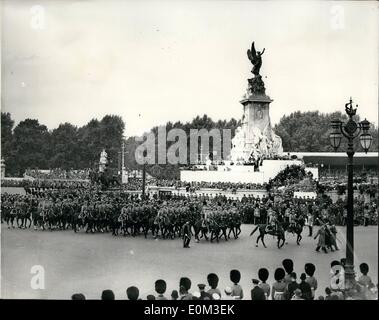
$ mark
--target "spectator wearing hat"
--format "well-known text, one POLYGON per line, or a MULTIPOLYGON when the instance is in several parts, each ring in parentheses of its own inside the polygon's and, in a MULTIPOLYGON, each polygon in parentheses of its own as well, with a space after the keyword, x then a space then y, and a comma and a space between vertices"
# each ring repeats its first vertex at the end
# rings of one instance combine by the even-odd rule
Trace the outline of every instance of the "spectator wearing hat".
POLYGON ((189 293, 189 291, 191 287, 191 281, 190 279, 186 277, 182 277, 180 280, 179 287, 180 285, 180 292, 181 296, 180 300, 192 300, 193 298, 191 293, 189 293))
POLYGON ((285 278, 284 276, 284 281, 287 285, 288 284, 291 282, 291 273, 293 272, 294 268, 294 264, 292 260, 290 259, 285 259, 282 261, 282 265, 286 273, 285 278))
POLYGON ((294 292, 293 297, 292 296, 291 300, 305 300, 302 297, 302 293, 300 289, 296 289, 294 292))
POLYGON ((204 284, 198 284, 199 292, 200 292, 200 296, 199 300, 212 300, 212 298, 211 294, 210 294, 206 292, 205 293, 205 289, 206 285, 204 284))
POLYGON ((259 286, 259 280, 255 279, 252 279, 253 286, 254 286, 252 290, 251 291, 251 300, 266 300, 266 297, 264 291, 259 286))
POLYGON ((168 300, 164 295, 164 294, 166 291, 167 286, 165 281, 161 279, 160 279, 155 282, 155 291, 159 294, 156 296, 156 300, 168 300))
POLYGON ((335 260, 336 261, 332 261, 331 265, 331 269, 330 288, 341 300, 343 299, 344 283, 345 285, 344 277, 341 273, 342 267, 340 262, 335 260))
POLYGON ((178 300, 179 296, 178 291, 177 290, 173 290, 171 294, 171 300, 178 300))
POLYGON ((288 300, 292 299, 293 295, 294 295, 294 291, 299 288, 299 285, 296 280, 297 280, 297 276, 295 272, 293 272, 290 274, 290 278, 291 282, 287 284, 286 293, 286 299, 288 300))
POLYGON ((224 291, 225 295, 223 299, 224 300, 234 300, 234 297, 232 295, 232 288, 228 286, 224 289, 224 291))
POLYGON ((305 270, 306 275, 308 276, 306 280, 306 282, 310 285, 312 292, 312 299, 316 298, 315 297, 315 291, 317 290, 318 284, 317 280, 314 275, 316 268, 314 264, 310 263, 306 263, 304 268, 305 270))
POLYGON ((368 277, 369 267, 367 263, 361 263, 359 267, 360 271, 362 275, 359 277, 358 282, 360 285, 367 288, 368 287, 373 283, 371 278, 369 275, 368 277))
POLYGON ((274 279, 276 280, 272 286, 272 290, 271 295, 272 300, 285 300, 284 294, 287 286, 285 282, 284 283, 285 272, 283 268, 277 268, 275 271, 274 275, 274 279))
POLYGON ((84 294, 80 293, 76 293, 72 295, 71 298, 73 300, 86 300, 86 298, 84 294))
POLYGON ((369 267, 367 263, 361 263, 359 267, 360 271, 362 275, 359 277, 357 282, 362 288, 362 295, 366 298, 364 299, 368 299, 371 297, 371 293, 370 288, 374 287, 373 286, 373 283, 371 278, 369 275, 368 277, 369 267))
POLYGON ((115 300, 115 296, 113 291, 108 289, 109 290, 103 290, 101 298, 101 300, 115 300))
POLYGON ((221 293, 219 289, 217 288, 219 280, 218 276, 216 274, 212 273, 210 273, 209 275, 208 273, 207 280, 209 285, 211 289, 210 288, 207 292, 213 296, 213 293, 217 293, 221 298, 221 293))
POLYGON ((234 269, 230 271, 230 280, 231 280, 233 284, 231 288, 232 288, 232 294, 231 294, 234 298, 235 299, 243 299, 244 295, 243 294, 243 290, 241 286, 239 284, 241 277, 241 275, 239 271, 234 269))
POLYGON ((271 289, 269 284, 266 283, 267 280, 269 276, 269 271, 265 268, 261 268, 258 272, 258 277, 261 282, 260 281, 259 286, 264 292, 266 297, 266 301, 269 298, 271 289))
POLYGON ((133 301, 138 300, 139 296, 139 289, 137 287, 133 286, 129 287, 128 287, 126 291, 128 299, 133 301))
POLYGON ((302 273, 300 277, 301 283, 300 281, 299 288, 300 289, 302 294, 302 298, 305 300, 312 300, 312 293, 311 286, 306 281, 307 278, 305 273, 302 273))

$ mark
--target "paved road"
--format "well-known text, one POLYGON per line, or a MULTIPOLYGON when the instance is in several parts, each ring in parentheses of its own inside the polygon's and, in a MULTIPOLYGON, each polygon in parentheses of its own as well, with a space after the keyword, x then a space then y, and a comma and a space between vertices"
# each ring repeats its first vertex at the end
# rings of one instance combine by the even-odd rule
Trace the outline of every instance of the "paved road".
MULTIPOLYGON (((98 299, 103 289, 113 289, 118 300, 126 297, 125 291, 128 286, 134 285, 139 286, 142 298, 153 292, 155 279, 164 278, 167 282, 169 291, 177 289, 180 276, 189 276, 193 281, 193 290, 197 283, 206 283, 206 275, 211 272, 217 273, 220 278, 219 288, 229 285, 229 271, 234 268, 240 269, 242 276, 241 283, 247 296, 251 288, 251 279, 257 276, 258 269, 265 265, 270 271, 269 283, 273 282, 273 273, 284 258, 292 258, 295 262, 295 271, 300 275, 306 262, 311 262, 317 265, 316 275, 319 280, 320 288, 316 294, 322 294, 328 283, 329 266, 332 260, 342 258, 344 250, 328 254, 315 252, 315 239, 305 236, 300 246, 296 245, 292 234, 288 238, 289 244, 279 250, 271 236, 266 239, 267 248, 260 247, 256 248, 249 234, 254 226, 242 225, 242 235, 238 240, 222 241, 218 244, 205 242, 191 243, 191 249, 183 249, 181 240, 161 240, 125 237, 114 237, 109 234, 86 234, 82 232, 77 234, 70 231, 60 231, 8 230, 3 224, 1 230, 2 266, 2 298, 42 298, 69 299, 73 292, 82 292, 89 298, 98 299), (42 265, 45 271, 45 290, 33 290, 30 285, 32 276, 31 269, 35 265, 42 265)), ((378 280, 378 227, 356 227, 355 232, 356 256, 356 267, 362 262, 369 263, 371 276, 376 284, 378 280)), ((339 229, 338 239, 344 241, 344 229, 339 229)), ((339 246, 344 249, 345 244, 339 246)))

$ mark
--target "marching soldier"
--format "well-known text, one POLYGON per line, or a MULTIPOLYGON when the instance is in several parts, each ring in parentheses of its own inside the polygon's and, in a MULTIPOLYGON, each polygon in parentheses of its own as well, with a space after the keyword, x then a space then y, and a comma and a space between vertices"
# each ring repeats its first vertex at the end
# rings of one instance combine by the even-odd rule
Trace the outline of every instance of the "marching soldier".
POLYGON ((191 226, 189 221, 187 221, 184 225, 182 230, 183 240, 183 248, 190 248, 189 244, 190 244, 192 234, 191 230, 191 226))

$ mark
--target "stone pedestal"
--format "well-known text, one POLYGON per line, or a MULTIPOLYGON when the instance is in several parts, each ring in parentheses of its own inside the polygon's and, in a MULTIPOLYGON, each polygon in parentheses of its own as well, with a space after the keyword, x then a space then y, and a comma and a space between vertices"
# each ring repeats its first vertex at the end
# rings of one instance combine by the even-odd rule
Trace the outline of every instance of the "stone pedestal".
POLYGON ((242 125, 246 127, 246 132, 247 134, 245 142, 248 144, 253 144, 254 130, 259 129, 262 133, 266 131, 271 135, 271 125, 269 113, 269 106, 272 101, 269 96, 263 95, 250 95, 250 96, 241 100, 240 102, 243 106, 243 118, 242 125))
POLYGON ((270 158, 283 152, 281 140, 272 130, 269 112, 270 103, 273 101, 270 97, 264 94, 247 94, 240 102, 243 106, 243 114, 241 127, 237 128, 236 134, 232 141, 231 160, 234 162, 248 162, 254 158, 256 159, 264 157, 266 158, 270 158))

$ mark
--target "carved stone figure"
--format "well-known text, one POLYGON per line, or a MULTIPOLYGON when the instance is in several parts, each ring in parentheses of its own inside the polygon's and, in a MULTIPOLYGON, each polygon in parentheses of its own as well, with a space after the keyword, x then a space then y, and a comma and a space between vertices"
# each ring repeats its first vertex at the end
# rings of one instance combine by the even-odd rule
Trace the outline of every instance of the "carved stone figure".
POLYGON ((265 50, 265 47, 262 52, 258 51, 258 53, 255 48, 254 41, 251 46, 251 50, 249 49, 248 48, 247 54, 249 59, 253 65, 254 66, 251 72, 256 76, 258 76, 262 65, 262 56, 265 50))

